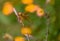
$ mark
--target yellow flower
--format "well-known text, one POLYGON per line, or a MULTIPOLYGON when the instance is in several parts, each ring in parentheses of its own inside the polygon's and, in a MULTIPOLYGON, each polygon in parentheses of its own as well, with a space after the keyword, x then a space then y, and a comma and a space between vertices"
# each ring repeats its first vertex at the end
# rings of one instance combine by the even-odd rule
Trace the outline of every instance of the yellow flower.
POLYGON ((24 27, 21 29, 21 33, 24 35, 28 34, 28 35, 32 33, 31 28, 25 27, 24 27))
POLYGON ((25 41, 25 38, 23 37, 15 37, 15 41, 25 41))
POLYGON ((33 0, 21 0, 23 4, 32 4, 33 2, 33 0))
POLYGON ((10 2, 6 2, 3 6, 3 10, 2 11, 4 15, 10 15, 13 11, 13 7, 11 3, 10 2))
POLYGON ((33 4, 29 4, 31 5, 27 5, 25 8, 25 11, 28 12, 32 12, 36 11, 37 6, 33 4))
POLYGON ((37 11, 37 16, 43 16, 44 14, 44 10, 42 8, 38 8, 37 11))

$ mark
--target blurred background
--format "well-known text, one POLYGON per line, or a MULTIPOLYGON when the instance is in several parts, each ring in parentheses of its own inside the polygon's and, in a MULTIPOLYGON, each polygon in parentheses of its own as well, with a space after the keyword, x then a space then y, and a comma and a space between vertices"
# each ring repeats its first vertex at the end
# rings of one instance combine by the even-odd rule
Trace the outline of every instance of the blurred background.
MULTIPOLYGON (((12 2, 12 4, 16 9, 18 12, 24 12, 24 7, 27 6, 23 4, 22 5, 21 0, 0 0, 0 41, 6 41, 3 39, 3 35, 6 33, 9 33, 10 34, 14 37, 18 36, 22 36, 21 35, 20 31, 21 25, 18 21, 16 16, 13 12, 11 15, 7 16, 5 16, 2 12, 2 8, 4 3, 8 1, 11 2, 12 2)), ((47 5, 44 9, 48 14, 49 12, 49 19, 50 19, 49 23, 49 27, 47 28, 49 28, 48 37, 47 41, 60 41, 60 0, 51 0, 49 4, 47 4, 47 5)), ((39 17, 34 13, 35 14, 29 13, 29 16, 33 23, 31 26, 32 30, 33 28, 32 32, 32 36, 34 36, 37 40, 35 41, 45 41, 46 35, 46 28, 47 30, 46 22, 47 24, 46 20, 48 20, 44 17, 41 18, 39 17)), ((34 0, 34 3, 39 5, 39 6, 43 8, 45 5, 46 0, 34 0)), ((29 22, 25 21, 24 20, 24 24, 27 26, 29 26, 29 22)))

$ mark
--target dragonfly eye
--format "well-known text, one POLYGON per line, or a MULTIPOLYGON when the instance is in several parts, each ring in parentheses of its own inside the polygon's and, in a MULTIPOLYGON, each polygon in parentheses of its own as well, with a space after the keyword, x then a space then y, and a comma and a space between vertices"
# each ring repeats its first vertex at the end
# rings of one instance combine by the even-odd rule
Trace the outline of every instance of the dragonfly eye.
POLYGON ((18 16, 21 16, 23 14, 20 12, 19 11, 18 16))
POLYGON ((19 15, 21 15, 21 12, 19 12, 19 15))

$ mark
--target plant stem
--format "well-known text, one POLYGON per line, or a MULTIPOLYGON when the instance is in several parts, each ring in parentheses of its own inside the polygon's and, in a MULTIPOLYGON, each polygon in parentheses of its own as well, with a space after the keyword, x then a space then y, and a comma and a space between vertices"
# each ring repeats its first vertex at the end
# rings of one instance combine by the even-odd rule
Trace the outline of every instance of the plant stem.
POLYGON ((27 35, 25 35, 28 41, 30 41, 29 36, 30 35, 25 34, 27 35))
POLYGON ((49 24, 50 19, 49 18, 45 18, 47 19, 46 24, 47 28, 46 26, 46 41, 48 41, 48 36, 49 32, 48 34, 49 30, 49 26, 50 22, 49 24))
POLYGON ((19 14, 18 13, 14 7, 13 10, 18 19, 18 21, 21 25, 22 24, 23 27, 24 25, 24 24, 20 18, 19 14))

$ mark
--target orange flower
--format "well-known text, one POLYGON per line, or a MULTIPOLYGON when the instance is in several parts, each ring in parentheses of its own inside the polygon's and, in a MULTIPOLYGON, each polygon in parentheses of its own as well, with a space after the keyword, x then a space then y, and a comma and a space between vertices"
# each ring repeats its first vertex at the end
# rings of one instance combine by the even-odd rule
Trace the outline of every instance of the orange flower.
POLYGON ((30 34, 32 33, 31 28, 25 27, 24 26, 21 30, 21 32, 23 35, 30 34))
POLYGON ((31 5, 27 5, 25 8, 25 11, 28 12, 32 12, 36 11, 37 6, 33 4, 29 4, 31 5))
POLYGON ((13 7, 11 3, 10 2, 6 2, 3 6, 3 10, 2 11, 4 15, 10 15, 13 11, 13 7))
POLYGON ((21 0, 23 4, 32 4, 33 2, 33 0, 21 0))
POLYGON ((23 37, 15 37, 15 41, 25 41, 25 38, 23 37))
POLYGON ((38 8, 37 11, 37 16, 43 16, 44 14, 44 10, 42 8, 38 8))

